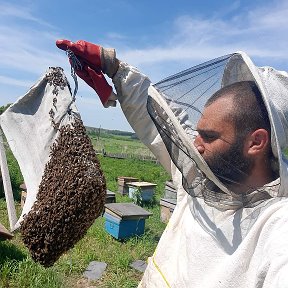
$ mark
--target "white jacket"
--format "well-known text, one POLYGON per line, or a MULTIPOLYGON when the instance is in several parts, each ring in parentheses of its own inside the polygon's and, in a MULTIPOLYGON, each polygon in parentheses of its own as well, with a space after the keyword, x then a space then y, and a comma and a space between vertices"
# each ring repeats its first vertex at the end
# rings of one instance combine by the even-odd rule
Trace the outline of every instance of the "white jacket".
MULTIPOLYGON (((239 199, 228 191, 215 177, 209 169, 206 164, 197 159, 197 153, 185 139, 185 134, 189 129, 189 124, 184 113, 170 107, 163 98, 152 85, 149 79, 134 68, 122 62, 118 71, 113 80, 123 112, 140 139, 147 145, 171 175, 177 191, 177 205, 152 257, 148 258, 148 266, 138 287, 165 287, 222 288, 235 287, 239 288, 260 287, 288 287, 288 201, 285 193, 287 177, 287 162, 283 157, 278 155, 278 160, 280 164, 280 179, 268 184, 263 188, 272 198, 261 201, 254 207, 244 208, 239 205, 239 199), (159 133, 147 111, 147 101, 149 95, 163 108, 177 129, 177 131, 194 155, 199 168, 228 195, 228 204, 218 203, 214 205, 206 202, 200 197, 192 197, 184 189, 182 183, 182 174, 172 161, 159 133), (173 122, 177 118, 179 125, 173 122)), ((244 53, 237 53, 231 59, 229 72, 238 67, 233 61, 237 60, 249 67, 254 80, 259 80, 259 73, 267 74, 267 68, 256 68, 244 53)), ((271 106, 268 110, 270 117, 274 117, 276 121, 270 119, 273 124, 273 133, 282 133, 287 128, 276 123, 279 115, 271 113, 271 106)), ((286 133, 279 142, 274 134, 274 150, 279 154, 288 142, 284 142, 286 133)), ((194 179, 199 176, 194 164, 190 165, 185 173, 194 173, 194 179)), ((267 90, 264 79, 259 85, 262 93, 267 90)), ((231 74, 229 80, 223 78, 224 82, 232 82, 231 74)))

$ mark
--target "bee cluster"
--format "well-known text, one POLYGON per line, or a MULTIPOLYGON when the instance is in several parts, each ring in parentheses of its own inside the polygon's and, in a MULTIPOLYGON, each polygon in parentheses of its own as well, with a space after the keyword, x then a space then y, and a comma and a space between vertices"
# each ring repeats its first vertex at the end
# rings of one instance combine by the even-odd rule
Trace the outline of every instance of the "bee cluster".
POLYGON ((62 254, 74 246, 85 234, 87 230, 93 223, 96 218, 103 212, 106 194, 106 188, 105 179, 90 139, 87 135, 84 125, 80 119, 76 118, 73 123, 60 127, 58 136, 51 148, 50 159, 46 164, 35 203, 29 213, 25 216, 20 228, 23 241, 30 251, 32 258, 46 267, 52 266, 62 254))
POLYGON ((59 87, 62 91, 67 85, 71 93, 71 89, 66 77, 64 76, 63 69, 60 67, 50 67, 51 72, 47 73, 46 76, 45 75, 47 81, 50 86, 53 86, 53 89, 52 93, 57 96, 58 96, 59 91, 59 87))

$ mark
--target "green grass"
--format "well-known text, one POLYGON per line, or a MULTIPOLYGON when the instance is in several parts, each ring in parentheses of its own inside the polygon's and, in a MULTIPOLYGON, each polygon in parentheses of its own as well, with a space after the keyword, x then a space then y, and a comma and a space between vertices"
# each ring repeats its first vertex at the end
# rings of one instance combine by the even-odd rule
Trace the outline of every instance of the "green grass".
MULTIPOLYGON (((115 239, 106 232, 104 228, 104 219, 100 216, 89 229, 84 237, 70 250, 59 259, 52 268, 45 269, 39 264, 33 262, 26 247, 22 243, 20 234, 16 233, 13 239, 9 241, 0 241, 0 287, 17 287, 21 288, 30 287, 52 288, 63 287, 88 287, 92 285, 95 287, 114 287, 129 288, 136 287, 143 274, 130 267, 132 261, 140 259, 146 261, 152 254, 166 225, 160 221, 160 212, 159 201, 164 191, 165 181, 169 179, 168 175, 161 166, 152 162, 129 159, 115 159, 99 156, 100 163, 105 175, 108 189, 115 192, 118 190, 117 178, 120 176, 132 176, 144 181, 152 182, 157 184, 155 199, 155 203, 144 206, 144 208, 152 212, 153 216, 146 220, 145 225, 145 233, 140 237, 135 237, 131 238, 126 241, 119 241, 115 239), (102 278, 96 282, 88 283, 83 276, 85 269, 91 261, 101 261, 107 263, 107 268, 102 278)), ((1 223, 8 227, 6 204, 3 198, 0 201, 0 215, 1 223)), ((132 141, 120 139, 118 135, 118 148, 115 153, 122 149, 121 146, 129 142, 134 144, 129 146, 128 152, 139 144, 136 139, 132 141)), ((12 172, 17 174, 13 179, 15 187, 22 181, 18 171, 12 171, 19 169, 14 164, 8 164, 12 172)), ((117 202, 128 202, 133 200, 116 192, 117 202)), ((19 203, 17 203, 17 209, 19 213, 19 203)), ((14 163, 12 157, 9 162, 14 163)))
MULTIPOLYGON (((2 265, 0 275, 1 276, 0 283, 1 287, 15 287, 32 288, 53 287, 57 288, 64 287, 64 280, 63 275, 57 273, 57 269, 53 267, 53 268, 46 269, 37 264, 33 262, 30 258, 26 257, 20 261, 13 259, 6 259, 5 263, 2 265)), ((4 248, 1 244, 1 249, 5 249, 5 245, 4 248)))
POLYGON ((103 148, 107 153, 119 153, 133 155, 154 156, 146 146, 144 146, 142 142, 136 139, 130 139, 132 138, 128 136, 114 135, 109 135, 109 137, 105 136, 106 137, 91 137, 94 148, 98 151, 102 151, 103 148))

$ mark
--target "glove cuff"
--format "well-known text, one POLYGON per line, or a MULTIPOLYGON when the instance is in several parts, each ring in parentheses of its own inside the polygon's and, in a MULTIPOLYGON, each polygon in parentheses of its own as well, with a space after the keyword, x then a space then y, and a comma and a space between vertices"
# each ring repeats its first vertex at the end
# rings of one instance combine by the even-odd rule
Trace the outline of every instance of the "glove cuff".
POLYGON ((108 77, 113 78, 117 71, 119 66, 119 61, 116 57, 116 53, 115 49, 111 48, 105 48, 101 47, 101 54, 100 52, 101 58, 101 68, 103 72, 103 73, 107 74, 108 77))
POLYGON ((112 90, 110 95, 106 102, 104 103, 102 103, 105 108, 112 107, 116 107, 117 103, 116 105, 117 95, 112 91, 114 90, 112 90))

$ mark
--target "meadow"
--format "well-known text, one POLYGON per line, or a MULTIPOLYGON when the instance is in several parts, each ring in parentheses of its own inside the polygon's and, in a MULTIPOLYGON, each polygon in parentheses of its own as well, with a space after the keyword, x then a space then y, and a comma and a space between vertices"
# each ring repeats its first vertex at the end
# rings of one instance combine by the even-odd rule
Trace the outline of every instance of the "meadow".
MULTIPOLYGON (((97 150, 105 149, 106 153, 125 153, 132 156, 126 159, 111 158, 98 155, 106 180, 108 189, 116 193, 116 202, 131 202, 131 199, 118 193, 117 177, 122 176, 132 176, 144 181, 152 182, 157 184, 155 202, 147 204, 144 208, 152 212, 153 216, 146 220, 144 236, 133 237, 125 241, 117 241, 104 230, 104 218, 99 217, 89 229, 84 237, 55 263, 53 267, 45 268, 32 260, 27 249, 22 243, 20 234, 16 232, 13 239, 9 241, 0 241, 0 287, 38 288, 77 287, 117 287, 129 288, 136 287, 142 277, 142 273, 129 266, 135 260, 146 260, 152 254, 166 225, 160 221, 160 211, 159 200, 163 196, 165 183, 170 178, 161 166, 151 161, 144 161, 132 158, 137 154, 150 155, 150 153, 139 140, 127 136, 115 135, 97 135, 91 134, 92 143, 97 150), (90 261, 99 261, 108 263, 106 270, 101 280, 90 282, 82 275, 90 261)), ((16 162, 9 150, 7 150, 7 155, 17 210, 20 211, 19 194, 19 186, 23 181, 16 162)), ((9 228, 5 200, 0 190, 0 222, 9 228)))

